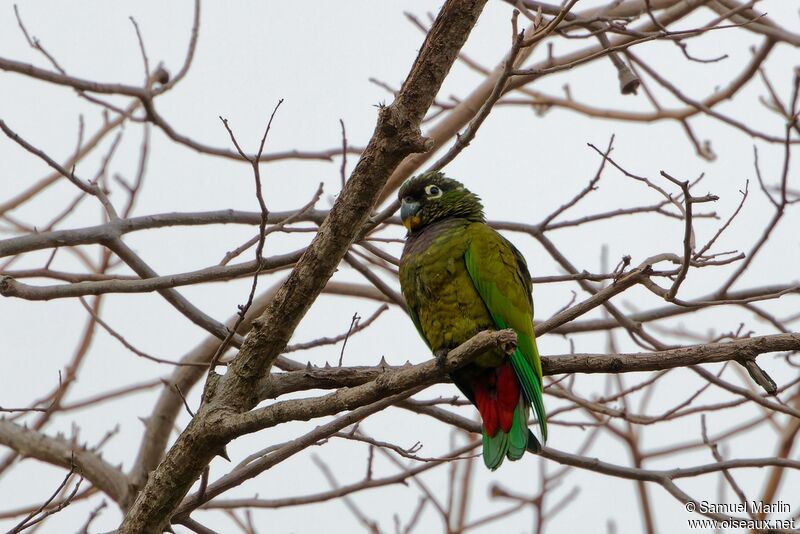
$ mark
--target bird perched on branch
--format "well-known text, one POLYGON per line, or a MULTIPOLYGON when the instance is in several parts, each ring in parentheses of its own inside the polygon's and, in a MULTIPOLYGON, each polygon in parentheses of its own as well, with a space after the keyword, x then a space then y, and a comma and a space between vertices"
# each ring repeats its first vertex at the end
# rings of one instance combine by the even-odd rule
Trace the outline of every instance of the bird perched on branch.
POLYGON ((542 370, 533 328, 532 284, 525 260, 512 244, 486 223, 480 199, 457 181, 435 172, 410 178, 400 187, 401 217, 408 233, 400 264, 400 283, 409 314, 422 337, 436 356, 441 357, 480 331, 510 328, 516 332, 518 340, 515 352, 509 356, 499 349, 482 354, 467 366, 450 374, 452 380, 477 408, 482 418, 483 450, 484 464, 491 470, 498 469, 505 457, 516 461, 528 450, 539 452, 547 437, 546 417, 542 396, 542 370), (531 405, 538 421, 531 432, 526 425, 531 405))

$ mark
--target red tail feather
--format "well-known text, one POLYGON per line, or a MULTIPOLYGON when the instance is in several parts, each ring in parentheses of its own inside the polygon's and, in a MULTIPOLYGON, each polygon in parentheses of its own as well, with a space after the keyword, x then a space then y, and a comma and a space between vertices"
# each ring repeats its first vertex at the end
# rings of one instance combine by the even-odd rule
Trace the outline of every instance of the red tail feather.
POLYGON ((499 428, 506 432, 510 430, 513 423, 513 415, 519 401, 520 389, 518 380, 510 363, 506 363, 495 369, 487 370, 485 374, 477 379, 473 385, 476 404, 483 421, 484 429, 489 437, 493 437, 499 428))

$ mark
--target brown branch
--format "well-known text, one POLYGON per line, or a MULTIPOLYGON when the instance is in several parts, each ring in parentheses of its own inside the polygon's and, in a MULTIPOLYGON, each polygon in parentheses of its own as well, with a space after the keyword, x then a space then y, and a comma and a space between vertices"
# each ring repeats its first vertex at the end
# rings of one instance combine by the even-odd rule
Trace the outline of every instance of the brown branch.
POLYGON ((81 304, 98 325, 102 327, 107 333, 119 341, 123 346, 136 355, 143 358, 157 363, 181 366, 185 365, 190 366, 199 366, 203 368, 208 368, 208 363, 186 362, 177 362, 153 356, 138 349, 125 339, 122 335, 117 332, 94 312, 90 306, 86 303, 84 299, 80 298, 79 300, 81 304))
MULTIPOLYGON (((178 74, 171 80, 163 80, 168 76, 165 71, 155 71, 159 78, 166 82, 152 90, 147 85, 143 87, 120 84, 101 83, 40 68, 30 64, 4 58, 0 58, 0 70, 17 73, 43 81, 69 87, 81 92, 128 96, 135 98, 144 107, 148 120, 158 127, 172 140, 200 152, 235 160, 242 161, 237 152, 207 145, 198 142, 178 132, 155 110, 154 101, 155 97, 169 90, 184 77, 192 61, 197 40, 199 20, 199 1, 196 1, 194 23, 187 57, 178 74)), ((262 155, 258 161, 265 162, 287 159, 317 159, 329 161, 342 152, 339 148, 321 151, 302 151, 294 150, 262 155)), ((348 147, 348 152, 361 153, 359 148, 348 147)))
MULTIPOLYGON (((368 517, 346 493, 341 498, 346 507, 367 530, 373 534, 380 534, 381 532, 376 522, 368 517)), ((341 489, 341 487, 333 474, 332 470, 316 455, 312 455, 312 461, 318 466, 329 483, 335 491, 341 489)))
POLYGON ((715 0, 709 3, 709 7, 722 15, 732 12, 737 12, 730 18, 735 22, 740 23, 758 19, 757 21, 743 26, 747 30, 764 35, 777 41, 781 41, 795 47, 800 47, 800 35, 789 31, 779 26, 772 20, 748 7, 733 0, 715 0))
POLYGON ((330 422, 316 428, 297 439, 277 447, 271 447, 262 455, 241 464, 235 469, 207 487, 204 499, 199 499, 197 494, 186 497, 176 512, 177 518, 189 512, 204 501, 220 494, 227 490, 237 486, 312 445, 325 439, 346 427, 362 420, 368 416, 396 403, 417 392, 420 388, 416 388, 397 395, 387 397, 369 405, 354 409, 330 422))
POLYGON ((256 272, 267 272, 291 266, 301 257, 303 250, 289 253, 227 266, 213 266, 189 272, 157 276, 149 276, 139 279, 111 279, 45 286, 37 286, 20 282, 7 275, 0 276, 0 295, 36 301, 78 297, 111 293, 143 293, 208 282, 223 281, 251 275, 256 272))
MULTIPOLYGON (((42 507, 38 504, 36 505, 30 505, 18 508, 0 512, 0 519, 7 519, 28 514, 42 507)), ((94 486, 90 485, 72 497, 71 502, 75 502, 86 499, 97 494, 100 490, 94 486)), ((66 501, 65 496, 61 496, 50 502, 44 509, 46 511, 61 505, 66 501)))
POLYGON ((145 390, 154 388, 163 383, 161 379, 157 379, 144 382, 131 384, 121 388, 98 394, 93 395, 87 398, 69 403, 63 403, 59 411, 62 413, 87 407, 97 405, 103 402, 132 394, 138 393, 145 390))
POLYGON ((99 187, 95 184, 84 181, 75 176, 73 172, 67 170, 54 160, 50 156, 21 137, 14 131, 0 118, 0 128, 6 135, 10 139, 32 154, 38 157, 62 176, 66 178, 84 192, 99 198, 101 194, 99 187))
POLYGON ((79 479, 72 491, 55 506, 50 506, 53 501, 62 491, 66 491, 67 486, 76 468, 73 464, 61 483, 48 499, 37 509, 33 511, 10 530, 6 534, 17 534, 43 521, 51 515, 58 512, 70 504, 75 497, 79 489, 83 478, 79 479))
MULTIPOLYGON (((72 156, 63 162, 62 167, 66 169, 74 168, 79 162, 93 151, 109 133, 115 130, 127 120, 128 116, 138 108, 139 103, 135 102, 114 118, 105 122, 96 132, 93 136, 80 145, 72 156)), ((0 204, 0 216, 12 210, 30 200, 63 177, 61 173, 57 171, 48 175, 23 191, 0 204)))
POLYGON ((365 278, 379 291, 388 299, 393 303, 403 309, 405 309, 405 301, 401 295, 387 284, 371 270, 358 261, 351 252, 347 252, 344 257, 345 261, 354 269, 360 273, 365 278))
MULTIPOLYGON (((746 353, 749 357, 774 352, 800 350, 800 333, 791 333, 745 338, 722 343, 700 344, 654 352, 598 354, 577 353, 560 355, 545 355, 541 357, 544 376, 581 373, 593 374, 602 373, 621 373, 655 371, 687 366, 738 360, 746 353)), ((294 392, 315 389, 353 388, 372 381, 390 371, 409 369, 409 363, 404 366, 365 366, 318 368, 313 367, 284 373, 273 373, 262 384, 259 395, 260 399, 270 399, 294 392)), ((641 423, 651 424, 657 420, 649 418, 641 423)), ((660 418, 670 417, 669 412, 660 418)))
POLYGON ((735 340, 729 342, 704 344, 690 346, 649 353, 639 353, 608 355, 584 355, 580 354, 543 358, 543 369, 545 374, 580 373, 608 373, 650 371, 708 363, 713 363, 739 359, 743 353, 763 354, 770 352, 800 350, 800 333, 761 336, 735 340))
POLYGON ((697 366, 690 366, 691 369, 706 380, 730 392, 743 397, 771 410, 788 414, 796 418, 800 418, 800 411, 780 403, 769 401, 747 389, 739 387, 719 378, 713 374, 702 368, 697 366))
POLYGON ((686 104, 694 107, 706 114, 740 130, 751 136, 773 143, 784 143, 783 138, 768 135, 753 129, 748 126, 743 122, 720 113, 711 108, 704 103, 691 98, 686 95, 677 87, 662 76, 654 69, 631 52, 628 52, 629 57, 650 76, 677 98, 686 104))
POLYGON ((256 293, 259 275, 262 271, 261 267, 269 213, 263 195, 259 161, 274 118, 284 99, 279 99, 268 120, 257 152, 253 157, 249 157, 240 147, 226 119, 220 118, 240 156, 252 165, 255 184, 255 193, 260 209, 260 217, 255 255, 255 260, 258 267, 253 274, 251 286, 245 305, 239 305, 238 317, 233 327, 229 331, 212 357, 209 366, 209 372, 213 371, 218 364, 219 359, 229 346, 237 329, 244 319, 245 315, 252 304, 256 293))
MULTIPOLYGON (((779 202, 773 202, 775 209, 774 214, 742 264, 737 269, 719 289, 718 294, 722 297, 748 268, 755 257, 767 241, 769 237, 782 218, 788 205, 787 190, 787 185, 790 167, 790 157, 792 153, 790 149, 792 125, 793 121, 789 120, 785 125, 784 148, 784 153, 782 169, 780 180, 781 198, 779 202)), ((796 69, 793 84, 793 88, 790 108, 792 116, 796 117, 798 112, 797 105, 798 94, 800 94, 800 73, 796 69)), ((755 156, 756 170, 758 170, 757 150, 755 156)))
POLYGON ((230 436, 236 436, 273 426, 289 420, 303 420, 333 414, 343 410, 373 402, 385 396, 397 394, 412 388, 433 384, 446 373, 462 367, 479 355, 492 348, 499 347, 507 352, 516 342, 516 335, 510 330, 480 332, 466 342, 449 352, 446 360, 440 363, 435 359, 431 359, 421 364, 396 369, 379 374, 371 381, 359 386, 343 389, 327 396, 278 402, 269 406, 226 418, 223 431, 230 436))
POLYGON ((205 402, 159 467, 154 471, 120 526, 119 534, 154 531, 165 528, 179 502, 205 467, 232 436, 225 421, 252 408, 257 401, 255 391, 257 383, 273 364, 301 319, 319 294, 366 221, 386 180, 403 158, 411 153, 425 150, 429 147, 419 133, 419 125, 482 10, 485 0, 445 3, 397 97, 391 105, 381 109, 374 134, 345 187, 316 235, 287 280, 277 292, 262 316, 253 322, 254 327, 224 376, 212 374, 206 385, 205 402))
MULTIPOLYGON (((232 210, 219 210, 219 211, 187 213, 165 213, 122 219, 95 226, 66 230, 57 230, 7 239, 0 242, 0 257, 4 257, 27 252, 55 247, 60 247, 91 244, 102 244, 111 239, 136 231, 176 226, 189 226, 215 224, 237 224, 258 225, 261 220, 261 213, 232 210)), ((268 224, 278 224, 291 217, 296 221, 307 221, 321 223, 330 212, 319 210, 310 210, 297 217, 297 210, 286 212, 269 213, 268 224)))
POLYGON ((692 221, 693 210, 692 206, 696 203, 714 201, 718 200, 718 197, 713 195, 707 195, 703 197, 695 197, 691 195, 689 181, 679 181, 662 170, 660 174, 682 189, 685 205, 684 210, 685 229, 683 243, 683 259, 680 269, 676 278, 665 297, 666 301, 671 301, 675 299, 678 290, 687 275, 692 257, 694 239, 692 221))
MULTIPOLYGON (((689 478, 730 469, 752 467, 783 466, 800 469, 800 462, 779 458, 756 458, 733 460, 689 467, 663 470, 654 470, 621 466, 602 461, 597 458, 575 455, 546 447, 541 454, 545 458, 555 461, 561 464, 629 480, 654 482, 662 486, 682 503, 697 502, 676 486, 674 479, 689 478)), ((703 511, 702 507, 697 507, 697 512, 717 520, 723 521, 731 518, 725 515, 714 512, 703 511)), ((790 532, 782 529, 778 531, 790 532)))
MULTIPOLYGON (((441 146, 473 118, 491 92, 502 69, 501 65, 451 112, 448 117, 437 124, 426 134, 433 139, 433 150, 407 158, 392 174, 379 198, 379 202, 385 202, 401 183, 423 165, 433 154, 441 146)), ((534 66, 533 69, 557 67, 578 61, 593 54, 606 55, 636 40, 636 36, 626 35, 611 43, 610 47, 603 44, 599 46, 577 51, 557 58, 550 58, 534 66)), ((674 3, 662 12, 658 22, 666 26, 686 16, 707 0, 693 0, 686 2, 674 3)), ((512 79, 506 84, 505 93, 521 88, 532 80, 548 74, 544 73, 539 75, 518 76, 512 79)), ((639 8, 628 5, 623 9, 611 8, 605 15, 610 16, 617 13, 627 13, 629 9, 634 14, 640 14, 639 8)), ((636 29, 636 33, 645 33, 657 30, 651 21, 636 29)), ((597 8, 576 14, 580 18, 589 18, 606 8, 597 8)))
POLYGON ((538 335, 542 335, 551 331, 567 323, 584 314, 592 309, 605 303, 614 296, 626 290, 645 279, 650 272, 650 267, 646 266, 643 268, 638 268, 626 274, 614 283, 603 289, 598 291, 589 298, 582 302, 563 311, 558 313, 549 319, 536 325, 535 329, 538 335))
MULTIPOLYGON (((34 406, 45 402, 49 403, 46 411, 36 418, 30 426, 32 431, 39 431, 46 425, 54 414, 60 409, 61 403, 77 379, 79 370, 92 344, 97 325, 93 318, 89 318, 84 327, 79 341, 70 362, 66 365, 63 373, 59 371, 59 382, 57 387, 48 395, 43 400, 35 402, 34 406)), ((14 451, 6 456, 0 462, 0 474, 9 468, 18 456, 18 452, 14 451)), ((108 269, 109 255, 104 253, 97 272, 104 272, 108 269)), ((95 313, 99 313, 102 297, 95 299, 93 306, 95 313)))
POLYGON ((85 478, 104 492, 122 508, 126 507, 129 498, 127 477, 117 468, 104 461, 96 453, 81 447, 61 437, 50 437, 34 430, 29 429, 6 420, 0 420, 0 442, 23 456, 32 457, 47 463, 69 469, 74 464, 85 478))
POLYGON ((476 445, 471 443, 449 453, 442 458, 435 458, 421 465, 381 478, 375 478, 343 486, 333 490, 295 497, 287 497, 268 500, 264 499, 227 499, 211 500, 203 505, 201 509, 233 509, 245 507, 260 508, 278 508, 303 505, 326 501, 361 491, 405 482, 409 478, 436 467, 474 449, 476 445))
MULTIPOLYGON (((689 313, 706 307, 729 304, 738 304, 779 297, 788 293, 796 293, 800 292, 796 284, 758 287, 736 291, 727 292, 728 299, 720 301, 716 299, 716 292, 691 301, 687 301, 682 305, 671 305, 640 312, 628 313, 629 319, 637 323, 645 323, 689 313)), ((553 333, 564 334, 606 330, 622 326, 613 319, 592 319, 581 321, 574 321, 554 329, 553 333)))
MULTIPOLYGON (((293 344, 286 347, 284 354, 292 352, 314 348, 322 346, 335 344, 341 341, 346 340, 351 336, 366 329, 384 312, 389 309, 388 305, 383 304, 364 321, 360 321, 360 316, 351 325, 346 333, 332 337, 325 337, 316 339, 312 341, 293 344)), ((342 352, 345 349, 343 345, 342 352)))
MULTIPOLYGON (((426 172, 439 171, 458 156, 473 140, 478 130, 490 113, 493 107, 503 94, 506 85, 516 64, 520 51, 524 48, 533 45, 535 41, 525 39, 525 31, 517 33, 517 23, 518 11, 515 10, 512 15, 512 46, 506 57, 502 70, 496 80, 493 89, 463 134, 457 136, 456 141, 449 150, 428 168, 426 172)), ((537 33, 531 39, 538 37, 540 39, 552 32, 557 22, 547 26, 541 34, 537 33)), ((573 0, 563 11, 565 15, 577 0, 573 0)))
MULTIPOLYGON (((146 421, 137 456, 130 474, 133 485, 139 490, 144 484, 148 475, 161 461, 174 425, 183 406, 181 399, 173 385, 184 391, 189 391, 205 374, 205 369, 196 367, 180 367, 175 369, 171 375, 165 382, 167 386, 162 388, 158 399, 146 421)), ((211 335, 185 354, 179 361, 210 362, 219 344, 219 339, 215 336, 211 335)), ((256 298, 239 329, 239 333, 243 334, 252 327, 252 320, 260 315, 277 290, 277 285, 274 285, 256 298)), ((224 323, 230 327, 237 321, 238 313, 224 323)), ((280 366, 284 363, 279 361, 280 366)))
MULTIPOLYGON (((275 224, 266 228, 263 234, 265 236, 275 232, 282 231, 286 226, 299 220, 305 216, 308 212, 313 210, 316 204, 319 200, 323 192, 323 183, 321 182, 311 200, 295 212, 284 218, 275 224)), ((226 253, 219 265, 226 265, 229 261, 237 256, 253 245, 259 243, 259 236, 255 236, 234 250, 226 253)), ((266 213, 267 223, 270 219, 270 213, 266 213)))

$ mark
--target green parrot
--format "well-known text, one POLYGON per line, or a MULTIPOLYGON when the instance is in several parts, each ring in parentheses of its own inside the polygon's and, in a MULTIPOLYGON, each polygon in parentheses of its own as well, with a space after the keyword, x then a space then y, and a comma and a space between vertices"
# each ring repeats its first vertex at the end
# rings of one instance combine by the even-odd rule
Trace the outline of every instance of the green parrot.
POLYGON ((451 379, 477 408, 482 418, 483 452, 484 464, 491 470, 498 469, 505 457, 516 461, 528 450, 539 452, 547 439, 546 417, 542 395, 542 370, 533 328, 532 284, 525 260, 512 244, 486 223, 480 199, 457 181, 435 172, 410 178, 400 187, 401 217, 408 232, 400 264, 400 284, 409 314, 420 334, 432 351, 438 356, 468 340, 479 331, 510 328, 517 332, 518 346, 510 357, 498 349, 479 356, 470 364, 451 374, 451 379), (528 429, 529 406, 533 406, 538 423, 533 427, 535 434, 528 429))

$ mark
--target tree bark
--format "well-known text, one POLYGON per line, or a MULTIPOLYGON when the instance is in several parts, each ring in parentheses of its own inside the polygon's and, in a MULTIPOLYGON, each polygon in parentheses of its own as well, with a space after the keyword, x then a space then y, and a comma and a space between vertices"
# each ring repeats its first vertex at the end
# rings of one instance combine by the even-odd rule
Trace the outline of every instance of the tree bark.
POLYGON ((297 325, 322 290, 343 256, 363 226, 389 176, 407 155, 426 150, 430 144, 420 135, 420 123, 484 7, 486 0, 451 0, 445 3, 424 42, 408 76, 392 104, 380 110, 377 125, 372 137, 345 187, 310 245, 261 317, 256 320, 241 349, 223 377, 210 372, 202 406, 159 466, 152 474, 120 526, 118 533, 160 533, 167 527, 175 510, 192 485, 216 454, 221 454, 230 436, 225 430, 227 419, 252 409, 258 403, 258 384, 285 346, 297 325))

